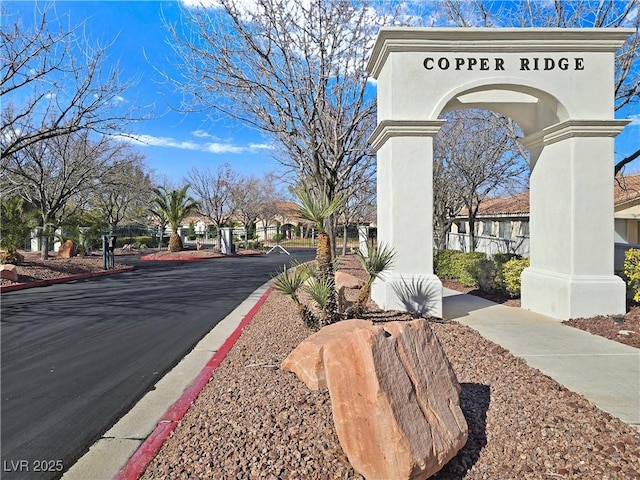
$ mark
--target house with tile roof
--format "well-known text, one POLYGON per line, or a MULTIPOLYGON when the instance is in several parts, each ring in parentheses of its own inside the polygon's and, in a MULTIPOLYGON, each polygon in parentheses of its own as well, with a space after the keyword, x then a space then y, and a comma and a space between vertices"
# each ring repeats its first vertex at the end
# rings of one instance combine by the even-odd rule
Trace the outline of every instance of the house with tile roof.
MULTIPOLYGON (((529 190, 519 194, 503 198, 494 198, 486 200, 480 205, 476 221, 476 250, 492 255, 496 253, 515 253, 525 257, 529 257, 529 190)), ((640 248, 640 174, 614 177, 614 217, 615 267, 616 271, 621 270, 625 251, 630 248, 640 248)), ((462 211, 457 217, 447 237, 447 249, 469 251, 468 221, 462 211)))

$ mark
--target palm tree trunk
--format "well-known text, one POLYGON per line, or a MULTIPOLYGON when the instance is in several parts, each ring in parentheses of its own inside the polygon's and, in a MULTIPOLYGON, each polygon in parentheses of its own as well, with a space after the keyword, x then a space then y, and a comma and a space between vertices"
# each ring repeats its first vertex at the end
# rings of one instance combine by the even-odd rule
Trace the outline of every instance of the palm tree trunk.
POLYGON ((323 231, 318 233, 318 241, 316 259, 318 265, 318 269, 321 279, 325 279, 330 277, 332 273, 332 253, 329 234, 323 231))
POLYGON ((365 282, 365 283, 360 289, 357 297, 355 301, 355 304, 363 308, 365 307, 369 299, 371 290, 371 285, 369 282, 365 282))
POLYGON ((180 235, 179 236, 177 232, 172 232, 170 238, 168 247, 168 251, 172 252, 176 252, 184 250, 183 249, 183 244, 180 235))

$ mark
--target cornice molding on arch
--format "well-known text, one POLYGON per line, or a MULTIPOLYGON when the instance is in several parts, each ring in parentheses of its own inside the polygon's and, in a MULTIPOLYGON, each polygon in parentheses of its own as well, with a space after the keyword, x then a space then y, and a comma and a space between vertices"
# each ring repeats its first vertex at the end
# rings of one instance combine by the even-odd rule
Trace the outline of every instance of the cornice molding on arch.
POLYGON ((535 150, 569 138, 580 137, 614 137, 620 133, 631 121, 626 119, 608 120, 595 120, 571 119, 550 126, 520 139, 523 146, 529 150, 535 150))
POLYGON ((524 52, 528 53, 597 52, 615 52, 636 30, 625 28, 579 28, 573 29, 551 28, 432 28, 383 27, 379 31, 367 67, 368 71, 376 80, 391 52, 420 52, 515 53, 524 52))
POLYGON ((373 150, 377 152, 391 137, 423 137, 427 136, 434 137, 439 132, 442 125, 446 123, 446 120, 382 120, 376 127, 369 138, 369 142, 372 146, 373 150))

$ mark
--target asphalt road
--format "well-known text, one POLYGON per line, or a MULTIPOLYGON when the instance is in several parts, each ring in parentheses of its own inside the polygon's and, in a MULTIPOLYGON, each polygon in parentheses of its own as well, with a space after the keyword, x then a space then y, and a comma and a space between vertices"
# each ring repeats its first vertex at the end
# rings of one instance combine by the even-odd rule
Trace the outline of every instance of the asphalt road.
POLYGON ((306 250, 288 256, 274 252, 267 256, 226 258, 179 262, 136 262, 137 268, 132 272, 40 288, 4 293, 1 298, 1 409, 2 479, 58 479, 88 448, 138 401, 162 376, 182 359, 205 334, 285 264, 294 260, 305 261, 314 257, 314 251, 306 250))

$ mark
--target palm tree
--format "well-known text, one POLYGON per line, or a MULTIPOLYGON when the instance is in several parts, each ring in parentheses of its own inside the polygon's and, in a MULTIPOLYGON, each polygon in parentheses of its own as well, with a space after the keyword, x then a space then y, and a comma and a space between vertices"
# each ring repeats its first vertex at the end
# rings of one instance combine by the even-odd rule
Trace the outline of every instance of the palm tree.
POLYGON ((183 219, 198 208, 199 203, 189 196, 187 196, 187 190, 191 187, 187 184, 183 188, 175 190, 169 190, 164 187, 160 187, 153 190, 155 196, 152 200, 152 213, 157 216, 165 220, 170 226, 172 230, 169 242, 168 249, 171 252, 175 252, 180 251, 184 248, 180 237, 177 233, 183 219))
POLYGON ((325 193, 299 187, 292 190, 300 203, 300 214, 301 218, 310 222, 314 225, 318 233, 318 241, 316 255, 318 281, 312 284, 317 286, 318 294, 325 292, 327 299, 313 298, 321 307, 323 313, 321 323, 326 324, 333 323, 339 319, 339 315, 335 287, 335 275, 332 249, 329 235, 325 228, 326 221, 342 207, 346 199, 342 197, 336 197, 330 200, 325 193))

